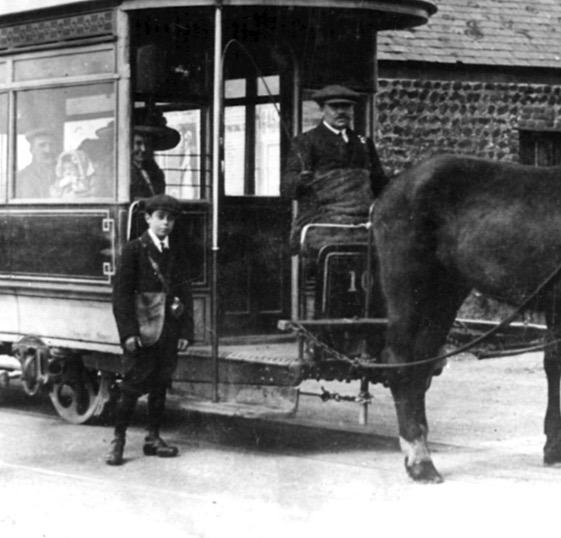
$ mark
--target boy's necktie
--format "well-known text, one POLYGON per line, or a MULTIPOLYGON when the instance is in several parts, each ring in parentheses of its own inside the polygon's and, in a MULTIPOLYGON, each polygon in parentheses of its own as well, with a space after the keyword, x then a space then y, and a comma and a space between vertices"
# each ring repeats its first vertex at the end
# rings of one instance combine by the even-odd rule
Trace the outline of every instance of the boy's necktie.
POLYGON ((165 244, 162 240, 160 243, 161 254, 162 264, 165 268, 167 265, 169 258, 169 250, 165 245, 165 244))

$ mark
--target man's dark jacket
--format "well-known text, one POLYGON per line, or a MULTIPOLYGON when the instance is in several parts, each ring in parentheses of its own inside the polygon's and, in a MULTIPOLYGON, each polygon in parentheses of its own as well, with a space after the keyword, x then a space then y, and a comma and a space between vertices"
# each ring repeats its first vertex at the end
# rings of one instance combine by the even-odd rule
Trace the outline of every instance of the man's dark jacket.
POLYGON ((163 292, 164 288, 148 257, 148 253, 159 266, 170 287, 170 293, 167 300, 165 323, 177 324, 179 337, 187 339, 191 344, 194 340, 193 303, 187 268, 186 260, 179 254, 170 240, 169 259, 165 264, 164 256, 155 245, 147 231, 142 236, 127 243, 123 248, 116 271, 113 290, 113 310, 116 321, 120 339, 123 344, 131 336, 138 336, 140 333, 135 311, 135 297, 137 293, 146 292, 163 292), (184 312, 180 318, 176 320, 171 316, 169 309, 173 296, 179 297, 185 307, 184 312))
POLYGON ((295 199, 299 202, 297 219, 293 226, 291 242, 293 249, 297 249, 298 233, 306 224, 322 222, 357 223, 366 220, 371 203, 381 192, 388 182, 372 140, 347 129, 348 143, 321 122, 317 127, 298 136, 293 140, 281 186, 281 195, 295 199), (310 177, 302 177, 303 170, 311 172, 310 177))

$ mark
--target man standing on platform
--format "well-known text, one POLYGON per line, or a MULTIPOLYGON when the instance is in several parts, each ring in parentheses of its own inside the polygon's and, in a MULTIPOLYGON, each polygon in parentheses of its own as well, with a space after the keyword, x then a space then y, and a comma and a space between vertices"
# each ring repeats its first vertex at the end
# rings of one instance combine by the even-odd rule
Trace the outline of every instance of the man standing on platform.
MULTIPOLYGON (((300 251, 300 234, 305 225, 311 223, 354 224, 367 222, 370 206, 388 182, 372 140, 357 134, 350 128, 353 118, 354 108, 361 96, 354 91, 340 85, 331 85, 316 92, 311 96, 321 108, 322 120, 316 127, 296 137, 293 141, 281 187, 282 195, 298 200, 298 215, 293 223, 291 235, 291 248, 294 255, 300 251)), ((307 245, 317 251, 324 242, 338 242, 339 236, 349 234, 331 229, 316 228, 309 234, 307 245)))

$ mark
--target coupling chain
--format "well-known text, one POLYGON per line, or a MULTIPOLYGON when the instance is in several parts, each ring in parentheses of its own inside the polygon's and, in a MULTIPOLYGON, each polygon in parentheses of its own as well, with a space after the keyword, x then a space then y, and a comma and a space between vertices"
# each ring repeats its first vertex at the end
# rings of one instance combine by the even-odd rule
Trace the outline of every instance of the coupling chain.
POLYGON ((295 321, 291 321, 290 323, 296 332, 297 332, 306 338, 312 341, 315 345, 328 353, 338 360, 345 362, 353 366, 358 366, 358 361, 353 359, 342 353, 336 350, 327 344, 318 337, 313 333, 301 324, 295 321))
POLYGON ((326 402, 332 400, 336 402, 354 402, 363 405, 367 404, 371 404, 373 399, 372 395, 368 392, 360 392, 358 396, 354 396, 342 395, 336 392, 327 391, 322 385, 321 389, 322 393, 303 392, 303 391, 298 394, 302 395, 309 396, 315 396, 320 398, 322 402, 326 402))

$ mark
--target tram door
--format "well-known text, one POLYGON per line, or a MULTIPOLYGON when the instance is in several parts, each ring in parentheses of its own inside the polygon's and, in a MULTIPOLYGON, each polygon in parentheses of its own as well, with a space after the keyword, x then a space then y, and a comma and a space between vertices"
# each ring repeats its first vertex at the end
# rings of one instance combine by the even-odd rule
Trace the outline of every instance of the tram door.
POLYGON ((275 332, 278 319, 289 315, 290 295, 290 255, 288 249, 288 240, 290 225, 290 202, 280 198, 281 147, 280 80, 279 75, 257 76, 253 74, 248 76, 235 76, 225 79, 224 138, 224 182, 220 216, 220 273, 221 329, 223 334, 265 334, 275 332))

